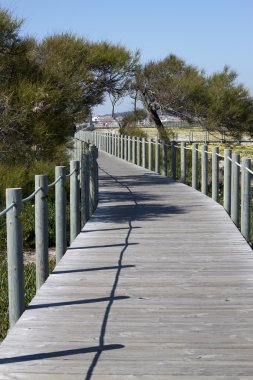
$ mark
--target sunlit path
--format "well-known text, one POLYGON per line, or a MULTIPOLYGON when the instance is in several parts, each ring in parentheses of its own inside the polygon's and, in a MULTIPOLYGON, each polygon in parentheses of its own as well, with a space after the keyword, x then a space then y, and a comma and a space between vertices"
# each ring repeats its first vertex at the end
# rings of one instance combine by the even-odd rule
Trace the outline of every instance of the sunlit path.
POLYGON ((253 308, 253 260, 252 251, 221 206, 193 189, 104 153, 100 153, 100 198, 99 207, 73 243, 61 261, 0 347, 0 379, 73 380, 127 380, 230 379, 249 379, 253 374, 253 330, 252 326, 253 308))

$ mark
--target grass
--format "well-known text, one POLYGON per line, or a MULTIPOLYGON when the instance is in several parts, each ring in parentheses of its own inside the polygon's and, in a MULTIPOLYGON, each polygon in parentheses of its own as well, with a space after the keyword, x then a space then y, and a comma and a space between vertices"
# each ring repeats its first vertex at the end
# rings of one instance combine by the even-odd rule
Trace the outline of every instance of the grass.
MULTIPOLYGON (((36 162, 31 166, 21 165, 12 166, 5 164, 0 164, 0 175, 1 179, 0 188, 0 210, 5 209, 5 188, 12 187, 22 187, 23 194, 23 198, 34 192, 34 175, 39 174, 48 173, 50 182, 54 180, 54 167, 60 163, 50 162, 36 162)), ((0 341, 6 336, 8 329, 8 279, 6 253, 6 229, 5 216, 0 219, 0 341)), ((20 217, 23 225, 23 246, 25 251, 30 250, 35 248, 34 213, 34 200, 24 204, 20 217)), ((24 265, 25 295, 25 300, 27 306, 34 296, 36 292, 36 271, 34 262, 29 262, 24 265)), ((54 190, 50 189, 48 193, 48 210, 49 226, 48 230, 49 236, 49 247, 55 246, 55 213, 54 190)), ((51 258, 50 263, 51 272, 55 264, 51 258)), ((70 186, 67 184, 67 188, 70 186)))
MULTIPOLYGON (((8 280, 7 263, 6 256, 2 255, 0 257, 0 342, 4 339, 8 331, 9 326, 8 315, 8 280)), ((24 276, 25 298, 25 305, 27 306, 35 295, 36 291, 36 269, 34 263, 27 263, 24 267, 24 276)), ((49 263, 50 268, 50 272, 52 271, 55 265, 55 262, 52 258, 49 263)))

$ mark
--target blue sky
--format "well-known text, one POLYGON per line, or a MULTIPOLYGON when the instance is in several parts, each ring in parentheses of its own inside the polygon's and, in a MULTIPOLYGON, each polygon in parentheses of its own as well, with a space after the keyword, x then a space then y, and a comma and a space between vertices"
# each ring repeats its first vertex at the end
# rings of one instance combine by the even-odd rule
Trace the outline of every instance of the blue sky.
MULTIPOLYGON (((253 77, 252 73, 253 61, 253 0, 129 0, 24 0, 0 0, 0 5, 11 10, 13 14, 24 19, 22 34, 29 34, 41 39, 50 34, 68 31, 85 37, 92 41, 107 40, 113 43, 119 43, 134 51, 140 49, 142 62, 146 62, 152 59, 161 59, 172 53, 184 59, 188 63, 193 64, 203 69, 209 74, 222 69, 225 63, 238 72, 240 80, 250 91, 253 96, 253 77)), ((98 109, 102 112, 110 112, 110 107, 108 103, 98 109)), ((129 106, 128 102, 124 102, 117 110, 126 110, 129 106)))

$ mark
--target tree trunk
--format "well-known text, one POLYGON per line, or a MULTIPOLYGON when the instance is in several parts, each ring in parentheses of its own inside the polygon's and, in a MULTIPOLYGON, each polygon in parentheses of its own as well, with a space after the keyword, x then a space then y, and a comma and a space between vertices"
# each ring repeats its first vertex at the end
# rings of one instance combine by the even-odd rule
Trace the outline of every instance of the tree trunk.
POLYGON ((143 102, 150 115, 156 126, 158 133, 158 138, 161 140, 163 140, 163 136, 165 135, 165 129, 163 124, 159 117, 158 112, 157 114, 156 108, 155 110, 147 99, 145 93, 142 93, 143 102))

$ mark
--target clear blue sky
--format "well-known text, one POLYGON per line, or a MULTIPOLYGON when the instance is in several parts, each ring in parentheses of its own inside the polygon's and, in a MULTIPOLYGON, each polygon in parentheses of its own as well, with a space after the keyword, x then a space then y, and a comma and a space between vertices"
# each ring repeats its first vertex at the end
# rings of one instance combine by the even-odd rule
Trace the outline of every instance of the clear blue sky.
MULTIPOLYGON (((92 41, 107 40, 113 43, 119 43, 132 50, 140 49, 142 62, 146 62, 152 59, 161 59, 171 53, 175 54, 190 63, 204 69, 209 74, 222 69, 226 63, 239 74, 239 80, 253 93, 253 0, 121 0, 0 0, 0 5, 11 10, 13 14, 24 19, 23 34, 29 34, 41 39, 50 34, 68 31, 85 37, 92 41)), ((110 111, 110 105, 106 104, 100 108, 101 112, 110 111)), ((122 110, 128 107, 126 102, 117 109, 122 110)))

